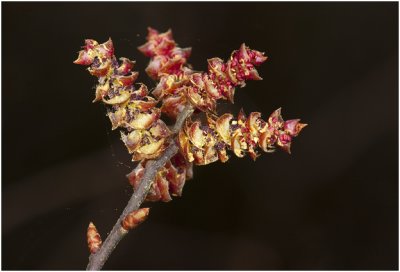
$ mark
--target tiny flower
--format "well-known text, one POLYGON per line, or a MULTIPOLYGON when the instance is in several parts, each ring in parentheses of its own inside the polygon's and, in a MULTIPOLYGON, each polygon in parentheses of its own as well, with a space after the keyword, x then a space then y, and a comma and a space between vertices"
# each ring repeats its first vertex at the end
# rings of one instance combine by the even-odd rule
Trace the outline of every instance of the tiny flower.
POLYGON ((168 180, 170 193, 174 196, 181 196, 183 188, 185 184, 186 178, 186 168, 183 169, 183 173, 178 173, 177 169, 171 162, 167 162, 166 166, 165 167, 167 171, 166 172, 166 179, 168 180))
POLYGON ((202 148, 205 144, 206 143, 206 139, 204 135, 203 134, 203 130, 200 128, 201 124, 199 121, 195 121, 197 122, 193 122, 193 123, 188 130, 188 136, 192 143, 192 144, 198 148, 202 148))
POLYGON ((233 120, 233 115, 231 114, 225 114, 220 117, 217 120, 215 124, 216 125, 215 127, 217 132, 225 143, 229 144, 231 139, 231 130, 230 125, 232 118, 233 120))
POLYGON ((223 145, 224 147, 220 147, 218 144, 216 147, 217 148, 218 156, 219 160, 224 163, 225 162, 229 160, 229 156, 228 156, 226 151, 225 146, 226 145, 223 145))
MULTIPOLYGON (((143 100, 135 100, 131 99, 130 103, 127 108, 138 109, 142 112, 145 112, 150 111, 154 108, 155 108, 158 102, 158 101, 151 97, 147 96, 148 97, 144 97, 143 100)), ((132 94, 131 97, 132 99, 132 94)))
POLYGON ((246 126, 250 131, 252 134, 257 135, 261 129, 259 119, 260 121, 261 116, 261 113, 259 112, 251 112, 246 122, 246 126))
POLYGON ((78 57, 73 63, 81 65, 85 65, 86 66, 92 64, 94 60, 94 58, 93 54, 90 53, 92 52, 88 52, 84 50, 80 50, 79 53, 78 57))
POLYGON ((211 80, 207 74, 205 74, 201 77, 203 77, 204 85, 204 87, 208 95, 212 97, 214 99, 220 99, 224 97, 218 88, 216 83, 211 80))
MULTIPOLYGON (((105 57, 107 58, 111 58, 114 54, 114 48, 113 43, 110 37, 109 40, 104 43, 101 44, 97 46, 94 46, 95 49, 97 49, 99 56, 105 57)), ((92 46, 96 43, 92 43, 94 44, 90 46, 92 46)))
POLYGON ((175 56, 174 58, 169 59, 164 63, 162 63, 162 64, 157 72, 157 77, 155 78, 159 78, 161 74, 162 75, 178 74, 182 73, 182 68, 185 63, 186 63, 186 59, 183 58, 179 56, 175 56))
POLYGON ((155 88, 152 93, 155 97, 159 98, 163 98, 164 96, 171 95, 175 94, 177 89, 183 86, 188 80, 187 76, 180 76, 173 74, 171 75, 166 75, 162 77, 161 77, 159 82, 155 88))
POLYGON ((118 95, 108 100, 104 99, 104 96, 103 98, 103 102, 109 105, 121 104, 125 102, 129 99, 131 95, 130 92, 126 91, 121 91, 118 95))
POLYGON ((139 83, 140 84, 140 88, 134 91, 133 94, 137 96, 138 97, 146 97, 149 93, 147 86, 143 84, 139 83))
POLYGON ((289 135, 293 136, 297 136, 304 127, 308 125, 306 124, 299 123, 300 119, 291 119, 293 120, 288 120, 284 122, 284 130, 289 133, 289 135))
POLYGON ((119 108, 114 112, 112 112, 108 113, 108 116, 112 124, 112 130, 114 130, 119 127, 125 125, 126 121, 125 122, 126 116, 126 112, 127 112, 125 108, 119 108))
POLYGON ((168 181, 165 176, 166 172, 167 171, 159 171, 156 177, 155 183, 160 193, 160 200, 164 202, 168 202, 172 200, 172 199, 169 193, 169 185, 168 181))
POLYGON ((132 158, 133 161, 137 161, 145 159, 153 159, 158 157, 165 149, 164 142, 165 144, 165 139, 161 139, 157 141, 148 137, 146 137, 147 140, 152 142, 147 144, 145 143, 141 144, 140 146, 133 155, 132 158))
POLYGON ((173 41, 172 32, 170 29, 166 32, 161 34, 158 33, 158 31, 149 27, 148 30, 147 43, 139 47, 138 46, 138 50, 142 52, 145 56, 152 57, 156 55, 166 54, 175 47, 175 42, 173 41))
POLYGON ((192 48, 190 47, 184 48, 176 47, 172 49, 169 54, 172 57, 170 58, 174 58, 178 56, 180 58, 188 59, 189 58, 191 54, 192 48))
POLYGON ((90 67, 88 70, 90 73, 91 74, 97 77, 102 77, 107 75, 110 71, 111 66, 111 62, 110 60, 106 60, 106 61, 100 64, 100 66, 96 67, 90 67))
POLYGON ((273 112, 270 116, 268 120, 268 124, 270 128, 275 129, 281 129, 284 123, 283 119, 281 115, 281 108, 279 108, 273 112))
POLYGON ((107 81, 103 84, 101 84, 97 85, 95 93, 95 99, 91 102, 96 102, 102 100, 105 95, 107 95, 108 91, 110 90, 110 86, 108 81, 107 81))
POLYGON ((114 84, 118 86, 126 87, 127 86, 131 86, 136 80, 139 74, 138 72, 132 72, 128 75, 124 75, 122 76, 116 75, 115 78, 114 84))
POLYGON ((149 64, 145 70, 149 77, 150 77, 155 80, 159 78, 159 74, 163 66, 167 63, 168 59, 167 57, 163 56, 156 56, 151 60, 149 64))
POLYGON ((277 139, 276 136, 269 131, 267 131, 265 132, 260 134, 259 141, 259 143, 258 143, 260 147, 265 152, 271 153, 269 152, 274 152, 274 144, 275 144, 277 139))
POLYGON ((197 88, 190 86, 183 88, 188 99, 194 106, 202 111, 208 111, 215 112, 216 110, 216 101, 209 96, 206 95, 205 91, 198 90, 197 88))
POLYGON ((121 75, 125 75, 126 74, 132 70, 135 63, 135 62, 130 60, 127 58, 121 57, 120 59, 122 63, 117 69, 117 73, 121 75))
POLYGON ((155 138, 166 138, 171 135, 171 132, 164 122, 161 120, 157 120, 152 126, 149 130, 150 134, 155 138))
POLYGON ((141 143, 142 139, 142 134, 141 132, 137 130, 133 130, 127 135, 122 132, 121 133, 121 138, 127 148, 129 153, 131 154, 135 152, 139 147, 141 143))
POLYGON ((183 130, 181 129, 178 135, 178 140, 182 153, 187 161, 189 162, 193 162, 194 161, 194 157, 193 153, 191 149, 191 144, 190 146, 189 140, 187 136, 183 130))
POLYGON ((217 78, 218 77, 221 76, 221 77, 225 77, 225 72, 224 74, 225 67, 224 62, 222 59, 218 58, 212 58, 207 60, 209 72, 215 74, 217 78))
POLYGON ((214 162, 218 160, 219 158, 218 153, 216 149, 213 145, 209 145, 205 147, 204 154, 204 161, 203 165, 206 165, 214 162))
POLYGON ((129 122, 129 126, 133 129, 139 130, 142 129, 148 129, 153 123, 159 119, 159 114, 160 116, 159 110, 155 108, 156 109, 152 109, 150 112, 138 113, 134 114, 134 119, 129 122))
POLYGON ((290 154, 291 153, 290 151, 291 143, 292 139, 291 136, 283 132, 281 132, 281 133, 278 137, 277 141, 277 145, 280 147, 285 151, 290 154))
POLYGON ((169 117, 173 119, 177 119, 176 118, 179 114, 184 109, 187 102, 186 96, 182 94, 178 94, 176 95, 168 96, 163 100, 163 104, 161 108, 161 111, 167 115, 169 117))
POLYGON ((129 182, 136 191, 141 181, 142 176, 143 177, 145 169, 144 167, 145 165, 145 161, 141 161, 136 167, 136 168, 127 175, 129 182))
POLYGON ((242 144, 241 143, 243 140, 242 136, 238 133, 236 133, 231 139, 231 147, 233 152, 236 156, 240 158, 244 157, 244 152, 242 148, 242 144))
POLYGON ((85 48, 86 51, 93 49, 98 46, 98 42, 92 39, 86 39, 85 42, 85 46, 82 47, 85 48))

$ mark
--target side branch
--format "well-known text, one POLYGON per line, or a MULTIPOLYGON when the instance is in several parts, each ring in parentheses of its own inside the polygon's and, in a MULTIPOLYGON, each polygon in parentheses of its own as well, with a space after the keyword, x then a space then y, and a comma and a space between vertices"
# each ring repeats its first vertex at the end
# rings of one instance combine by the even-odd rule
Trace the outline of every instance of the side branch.
MULTIPOLYGON (((179 149, 172 138, 168 147, 158 159, 148 161, 145 168, 145 172, 140 183, 139 187, 132 195, 128 203, 108 236, 98 251, 90 255, 88 264, 86 270, 100 270, 120 241, 129 232, 121 227, 121 223, 127 215, 133 211, 138 209, 145 199, 149 191, 157 173, 165 164, 169 160, 177 153, 179 149)), ((178 117, 173 129, 174 133, 178 132, 183 124, 185 119, 193 113, 193 107, 189 104, 178 117)))

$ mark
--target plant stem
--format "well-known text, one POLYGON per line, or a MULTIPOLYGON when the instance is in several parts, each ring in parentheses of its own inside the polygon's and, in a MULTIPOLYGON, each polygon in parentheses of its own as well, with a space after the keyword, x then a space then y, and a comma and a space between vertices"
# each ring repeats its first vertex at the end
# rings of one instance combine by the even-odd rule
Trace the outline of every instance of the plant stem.
POLYGON ((194 108, 190 105, 192 104, 187 104, 183 111, 179 114, 176 120, 175 124, 172 129, 172 131, 174 134, 178 133, 186 119, 190 116, 191 116, 194 111, 194 108))
MULTIPOLYGON (((172 138, 168 147, 157 160, 149 160, 146 164, 145 171, 139 186, 137 190, 132 195, 125 208, 106 239, 98 251, 90 255, 88 264, 86 270, 100 270, 103 266, 113 251, 121 240, 128 232, 120 226, 122 221, 130 212, 137 210, 145 199, 149 191, 157 173, 165 164, 169 160, 179 151, 178 147, 172 138)), ((193 107, 188 104, 178 117, 173 129, 173 134, 177 133, 182 126, 185 119, 193 113, 193 107)))

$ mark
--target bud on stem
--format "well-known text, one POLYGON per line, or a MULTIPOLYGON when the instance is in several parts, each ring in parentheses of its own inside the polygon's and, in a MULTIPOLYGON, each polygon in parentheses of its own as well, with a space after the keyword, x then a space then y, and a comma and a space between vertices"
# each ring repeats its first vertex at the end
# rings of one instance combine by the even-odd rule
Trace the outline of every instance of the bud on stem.
POLYGON ((100 235, 97 230, 95 226, 91 221, 90 223, 87 230, 87 238, 88 246, 89 250, 92 254, 97 252, 101 246, 102 242, 100 235))
POLYGON ((121 223, 122 228, 127 231, 128 231, 135 228, 141 223, 146 220, 147 217, 149 213, 149 208, 142 208, 137 210, 136 210, 127 215, 121 223))

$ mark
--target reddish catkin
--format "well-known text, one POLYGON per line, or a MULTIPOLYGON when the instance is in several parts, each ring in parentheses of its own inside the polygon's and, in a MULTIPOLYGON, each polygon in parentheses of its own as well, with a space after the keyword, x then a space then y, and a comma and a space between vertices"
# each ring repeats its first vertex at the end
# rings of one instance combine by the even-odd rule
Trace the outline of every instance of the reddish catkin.
POLYGON ((150 209, 148 208, 141 208, 130 213, 121 221, 121 225, 124 230, 128 231, 135 228, 140 224, 147 219, 149 212, 150 209))
POLYGON ((193 73, 193 70, 187 65, 187 61, 191 53, 191 48, 182 48, 177 45, 173 38, 171 29, 164 33, 159 34, 157 30, 149 27, 148 29, 147 42, 138 48, 143 54, 151 58, 146 70, 147 74, 152 78, 159 81, 152 93, 155 97, 162 100, 162 104, 161 111, 174 120, 183 109, 188 101, 186 96, 182 89, 183 86, 190 84, 189 75, 193 73))
POLYGON ((96 253, 99 249, 101 247, 102 241, 100 235, 97 230, 95 226, 92 222, 90 222, 87 231, 87 240, 89 251, 92 253, 96 253))
POLYGON ((191 69, 186 66, 185 65, 191 53, 191 48, 179 48, 173 38, 171 29, 160 35, 157 30, 149 27, 148 29, 147 42, 138 48, 139 51, 152 59, 146 69, 147 74, 152 78, 159 81, 164 75, 171 75, 182 76, 186 72, 191 73, 191 69))
POLYGON ((101 101, 110 107, 108 115, 112 124, 112 129, 121 128, 126 132, 121 132, 121 137, 134 161, 157 158, 163 152, 166 147, 166 139, 170 134, 169 129, 160 118, 160 110, 156 106, 158 101, 148 95, 147 87, 142 83, 137 90, 133 85, 138 75, 138 72, 131 72, 134 62, 126 58, 120 58, 121 62, 120 65, 114 55, 114 47, 110 38, 106 43, 100 44, 93 40, 88 39, 79 54, 78 59, 73 63, 84 65, 91 65, 88 69, 91 74, 97 77, 99 82, 96 88, 95 98, 93 102, 97 101, 101 101))
POLYGON ((255 67, 267 60, 263 53, 249 48, 244 44, 242 44, 239 50, 235 50, 231 55, 230 59, 226 62, 219 58, 213 58, 208 60, 208 73, 192 73, 189 78, 191 84, 182 88, 189 100, 194 106, 203 111, 210 111, 215 112, 217 100, 229 100, 232 104, 234 101, 234 96, 236 87, 245 87, 245 80, 262 80, 255 67))
POLYGON ((146 44, 142 45, 139 50, 151 59, 146 71, 150 77, 160 80, 153 92, 154 95, 162 100, 163 104, 161 108, 162 112, 174 119, 183 109, 185 104, 189 102, 198 109, 202 111, 216 111, 216 104, 218 99, 228 100, 233 103, 235 90, 236 87, 244 87, 246 80, 262 80, 255 68, 268 59, 263 53, 249 48, 244 44, 237 50, 232 53, 230 59, 226 62, 219 58, 213 58, 208 60, 208 72, 194 72, 187 64, 187 59, 191 52, 190 48, 181 49, 173 39, 171 29, 164 33, 160 34, 155 30, 149 27, 149 31, 146 44))
POLYGON ((208 125, 202 125, 200 121, 192 121, 188 120, 186 124, 179 134, 179 143, 182 153, 189 162, 193 162, 198 165, 205 165, 220 160, 225 163, 229 158, 226 151, 228 149, 232 151, 238 157, 243 157, 247 152, 254 161, 259 156, 256 150, 259 146, 264 152, 273 152, 276 145, 290 154, 290 149, 292 138, 297 136, 306 125, 299 122, 301 119, 296 119, 284 121, 281 115, 281 108, 272 113, 267 122, 261 119, 261 113, 257 112, 251 112, 247 118, 242 109, 240 112, 237 119, 234 119, 232 114, 225 114, 219 117, 214 117, 208 114, 208 125))
POLYGON ((136 90, 133 84, 138 76, 138 72, 132 72, 134 62, 122 57, 120 64, 116 59, 111 39, 101 45, 91 39, 85 40, 85 44, 75 63, 83 65, 90 65, 89 72, 99 78, 94 101, 102 101, 111 107, 108 114, 112 124, 112 129, 121 128, 121 137, 134 161, 140 161, 136 168, 127 176, 135 191, 138 188, 147 160, 158 158, 166 148, 168 138, 174 136, 166 125, 160 118, 161 112, 174 119, 189 102, 196 108, 207 113, 207 124, 203 125, 200 121, 187 120, 183 128, 179 131, 177 139, 181 152, 159 170, 146 198, 147 201, 170 201, 172 196, 180 196, 186 180, 191 177, 192 163, 203 165, 219 160, 225 163, 229 158, 226 150, 231 150, 238 158, 248 154, 255 160, 259 155, 256 149, 260 148, 266 152, 273 152, 276 146, 290 153, 291 142, 306 125, 299 122, 299 119, 283 121, 280 110, 275 111, 266 122, 260 118, 261 114, 254 111, 247 118, 242 110, 235 120, 231 114, 215 115, 217 101, 221 99, 233 102, 236 87, 244 87, 246 80, 262 80, 255 67, 268 60, 264 53, 249 48, 244 44, 232 53, 228 61, 217 58, 208 59, 208 72, 194 72, 187 63, 192 48, 180 48, 173 38, 171 29, 161 34, 156 29, 148 28, 147 42, 138 48, 142 53, 151 58, 146 73, 159 82, 152 93, 158 100, 150 96, 147 87, 142 84, 136 90), (163 102, 161 108, 156 108, 159 101, 163 102))

